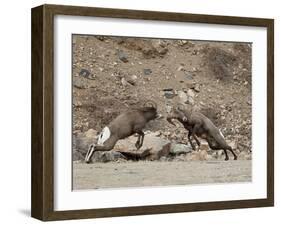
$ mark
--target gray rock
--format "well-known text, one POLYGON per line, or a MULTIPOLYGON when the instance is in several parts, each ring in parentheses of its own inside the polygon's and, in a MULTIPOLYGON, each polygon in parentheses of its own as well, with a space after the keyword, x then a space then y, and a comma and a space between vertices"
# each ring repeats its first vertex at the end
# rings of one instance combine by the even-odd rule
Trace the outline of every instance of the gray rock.
POLYGON ((121 50, 117 50, 117 54, 119 58, 122 62, 127 63, 128 61, 127 55, 125 54, 126 53, 121 50))
POLYGON ((180 100, 180 103, 184 104, 188 102, 188 98, 187 94, 183 91, 179 90, 181 91, 178 91, 178 96, 180 100))
POLYGON ((187 94, 187 96, 194 98, 195 96, 195 94, 192 89, 188 89, 187 94))
POLYGON ((152 70, 148 68, 144 68, 146 69, 143 69, 143 73, 146 75, 150 75, 152 72, 152 70))
POLYGON ((122 85, 126 87, 126 86, 131 85, 125 78, 122 78, 121 81, 122 85))
POLYGON ((91 159, 93 163, 94 162, 104 162, 117 161, 121 159, 125 160, 127 158, 124 155, 119 152, 112 150, 113 151, 101 152, 94 152, 94 153, 91 159))
POLYGON ((196 92, 200 92, 200 84, 195 84, 194 89, 196 92))
POLYGON ((81 69, 79 73, 80 76, 87 77, 91 74, 90 73, 87 69, 81 69))
POLYGON ((159 137, 154 134, 148 134, 144 136, 143 146, 138 150, 136 150, 135 144, 137 140, 137 137, 131 136, 125 139, 121 140, 119 140, 115 146, 114 150, 119 151, 125 151, 128 153, 134 153, 138 152, 143 155, 142 158, 144 159, 153 160, 157 160, 161 158, 163 156, 168 156, 170 149, 171 145, 170 141, 159 137))
POLYGON ((73 105, 76 107, 81 107, 82 106, 82 102, 75 99, 73 102, 73 105))
POLYGON ((185 72, 185 78, 188 80, 193 80, 193 74, 189 72, 185 72))
POLYGON ((170 154, 173 155, 177 155, 186 154, 192 152, 192 149, 190 145, 176 143, 172 143, 171 145, 170 154))
POLYGON ((164 41, 160 40, 154 40, 156 41, 152 41, 152 44, 153 46, 160 56, 162 55, 162 56, 166 54, 168 51, 167 46, 166 48, 166 43, 164 41))
POLYGON ((80 89, 85 89, 90 87, 89 83, 81 79, 74 79, 73 82, 73 86, 80 89))
POLYGON ((81 158, 84 159, 84 157, 86 154, 91 144, 95 143, 97 134, 98 134, 96 130, 91 129, 84 133, 78 133, 75 135, 73 135, 73 158, 80 158, 78 159, 74 159, 77 160, 81 160, 81 158))
POLYGON ((72 161, 84 160, 82 159, 84 159, 84 155, 77 150, 74 150, 73 148, 72 161))
POLYGON ((194 105, 195 103, 194 99, 192 97, 188 97, 188 99, 187 103, 191 105, 194 105))
POLYGON ((175 91, 171 88, 165 88, 167 89, 163 89, 164 95, 167 99, 171 99, 176 96, 175 91))

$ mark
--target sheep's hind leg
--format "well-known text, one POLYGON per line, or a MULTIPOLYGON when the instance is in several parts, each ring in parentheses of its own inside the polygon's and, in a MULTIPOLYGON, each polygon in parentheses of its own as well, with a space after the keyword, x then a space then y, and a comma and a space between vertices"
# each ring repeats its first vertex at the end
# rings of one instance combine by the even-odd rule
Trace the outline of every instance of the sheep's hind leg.
POLYGON ((234 160, 237 160, 237 156, 234 152, 230 146, 228 149, 233 155, 234 156, 234 160))
POLYGON ((135 144, 135 148, 136 146, 137 150, 141 148, 143 144, 144 136, 144 135, 143 131, 139 131, 137 132, 139 136, 138 135, 138 139, 136 143, 135 144))
POLYGON ((93 157, 94 152, 99 151, 109 151, 113 149, 117 141, 118 140, 112 137, 111 137, 103 144, 105 145, 91 145, 86 155, 85 160, 86 163, 90 163, 91 161, 92 155, 93 157))
POLYGON ((91 145, 90 146, 87 152, 85 157, 85 161, 86 163, 90 163, 91 159, 92 156, 95 150, 95 145, 93 144, 91 145))
POLYGON ((225 150, 224 148, 225 157, 225 161, 228 161, 229 159, 227 152, 226 148, 225 150))
MULTIPOLYGON (((212 138, 208 137, 206 139, 208 143, 210 148, 213 150, 218 150, 222 149, 220 145, 215 142, 212 138)), ((225 149, 223 149, 225 154, 225 161, 229 160, 228 153, 227 155, 227 150, 225 149)))
POLYGON ((194 136, 193 136, 198 146, 200 147, 201 143, 200 142, 196 136, 195 134, 194 136))

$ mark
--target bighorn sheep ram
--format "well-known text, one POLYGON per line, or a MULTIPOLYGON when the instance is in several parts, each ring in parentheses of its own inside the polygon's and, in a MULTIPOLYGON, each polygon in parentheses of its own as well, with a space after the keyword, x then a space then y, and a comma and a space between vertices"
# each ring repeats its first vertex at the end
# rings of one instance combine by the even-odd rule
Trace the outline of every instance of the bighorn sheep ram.
POLYGON ((171 113, 167 117, 168 122, 175 125, 172 120, 175 119, 179 121, 184 127, 188 132, 188 139, 194 151, 195 147, 190 137, 194 138, 198 146, 200 146, 200 142, 196 136, 200 137, 207 140, 208 144, 212 150, 218 150, 223 149, 225 154, 225 160, 229 160, 227 152, 228 149, 233 155, 235 160, 237 160, 237 157, 230 146, 226 142, 223 135, 217 127, 213 124, 211 120, 204 115, 199 112, 180 105, 177 107, 172 109, 171 113))
POLYGON ((148 101, 145 106, 137 109, 132 109, 128 111, 121 114, 116 118, 107 126, 103 129, 98 138, 97 146, 96 144, 91 145, 86 155, 85 160, 86 163, 90 163, 93 155, 95 151, 109 151, 113 149, 115 145, 118 140, 126 138, 136 133, 139 135, 136 143, 135 144, 136 148, 138 149, 142 146, 144 138, 144 134, 143 129, 149 121, 156 119, 162 116, 157 113, 157 106, 155 102, 148 101))

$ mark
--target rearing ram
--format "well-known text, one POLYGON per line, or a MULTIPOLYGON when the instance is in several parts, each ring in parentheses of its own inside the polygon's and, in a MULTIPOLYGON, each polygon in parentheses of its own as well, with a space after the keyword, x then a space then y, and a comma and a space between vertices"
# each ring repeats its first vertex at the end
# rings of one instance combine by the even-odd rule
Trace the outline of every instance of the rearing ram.
POLYGON ((145 106, 140 108, 128 110, 127 112, 122 113, 116 118, 107 126, 103 129, 98 138, 97 144, 91 145, 86 155, 85 160, 86 163, 90 163, 93 155, 95 151, 109 151, 113 149, 115 145, 118 140, 126 138, 132 135, 137 133, 139 135, 136 143, 135 144, 136 148, 138 149, 142 146, 144 138, 144 132, 142 131, 148 122, 155 119, 156 119, 162 116, 157 113, 157 107, 156 102, 148 101, 145 106))
POLYGON ((200 146, 200 142, 197 137, 200 137, 204 139, 208 142, 209 146, 212 150, 220 150, 220 149, 224 150, 225 156, 225 160, 229 159, 227 152, 228 149, 233 155, 235 160, 237 160, 237 157, 230 146, 226 142, 223 135, 217 127, 213 124, 211 120, 204 115, 197 111, 195 111, 191 108, 186 107, 179 105, 178 107, 173 109, 167 118, 168 122, 175 125, 172 120, 175 119, 182 123, 184 127, 188 132, 188 139, 194 151, 195 147, 190 137, 194 138, 198 146, 200 146))

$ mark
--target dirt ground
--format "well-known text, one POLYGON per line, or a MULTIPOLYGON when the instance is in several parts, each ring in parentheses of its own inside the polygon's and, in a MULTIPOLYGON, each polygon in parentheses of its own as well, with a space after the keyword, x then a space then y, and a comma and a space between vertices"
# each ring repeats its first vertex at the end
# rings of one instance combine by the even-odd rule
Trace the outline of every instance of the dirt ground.
POLYGON ((84 189, 115 188, 128 187, 134 187, 180 185, 218 183, 251 182, 251 160, 223 161, 211 161, 201 161, 179 162, 155 162, 146 161, 132 162, 116 163, 112 162, 106 163, 101 163, 87 164, 76 162, 73 163, 73 190, 84 189))

